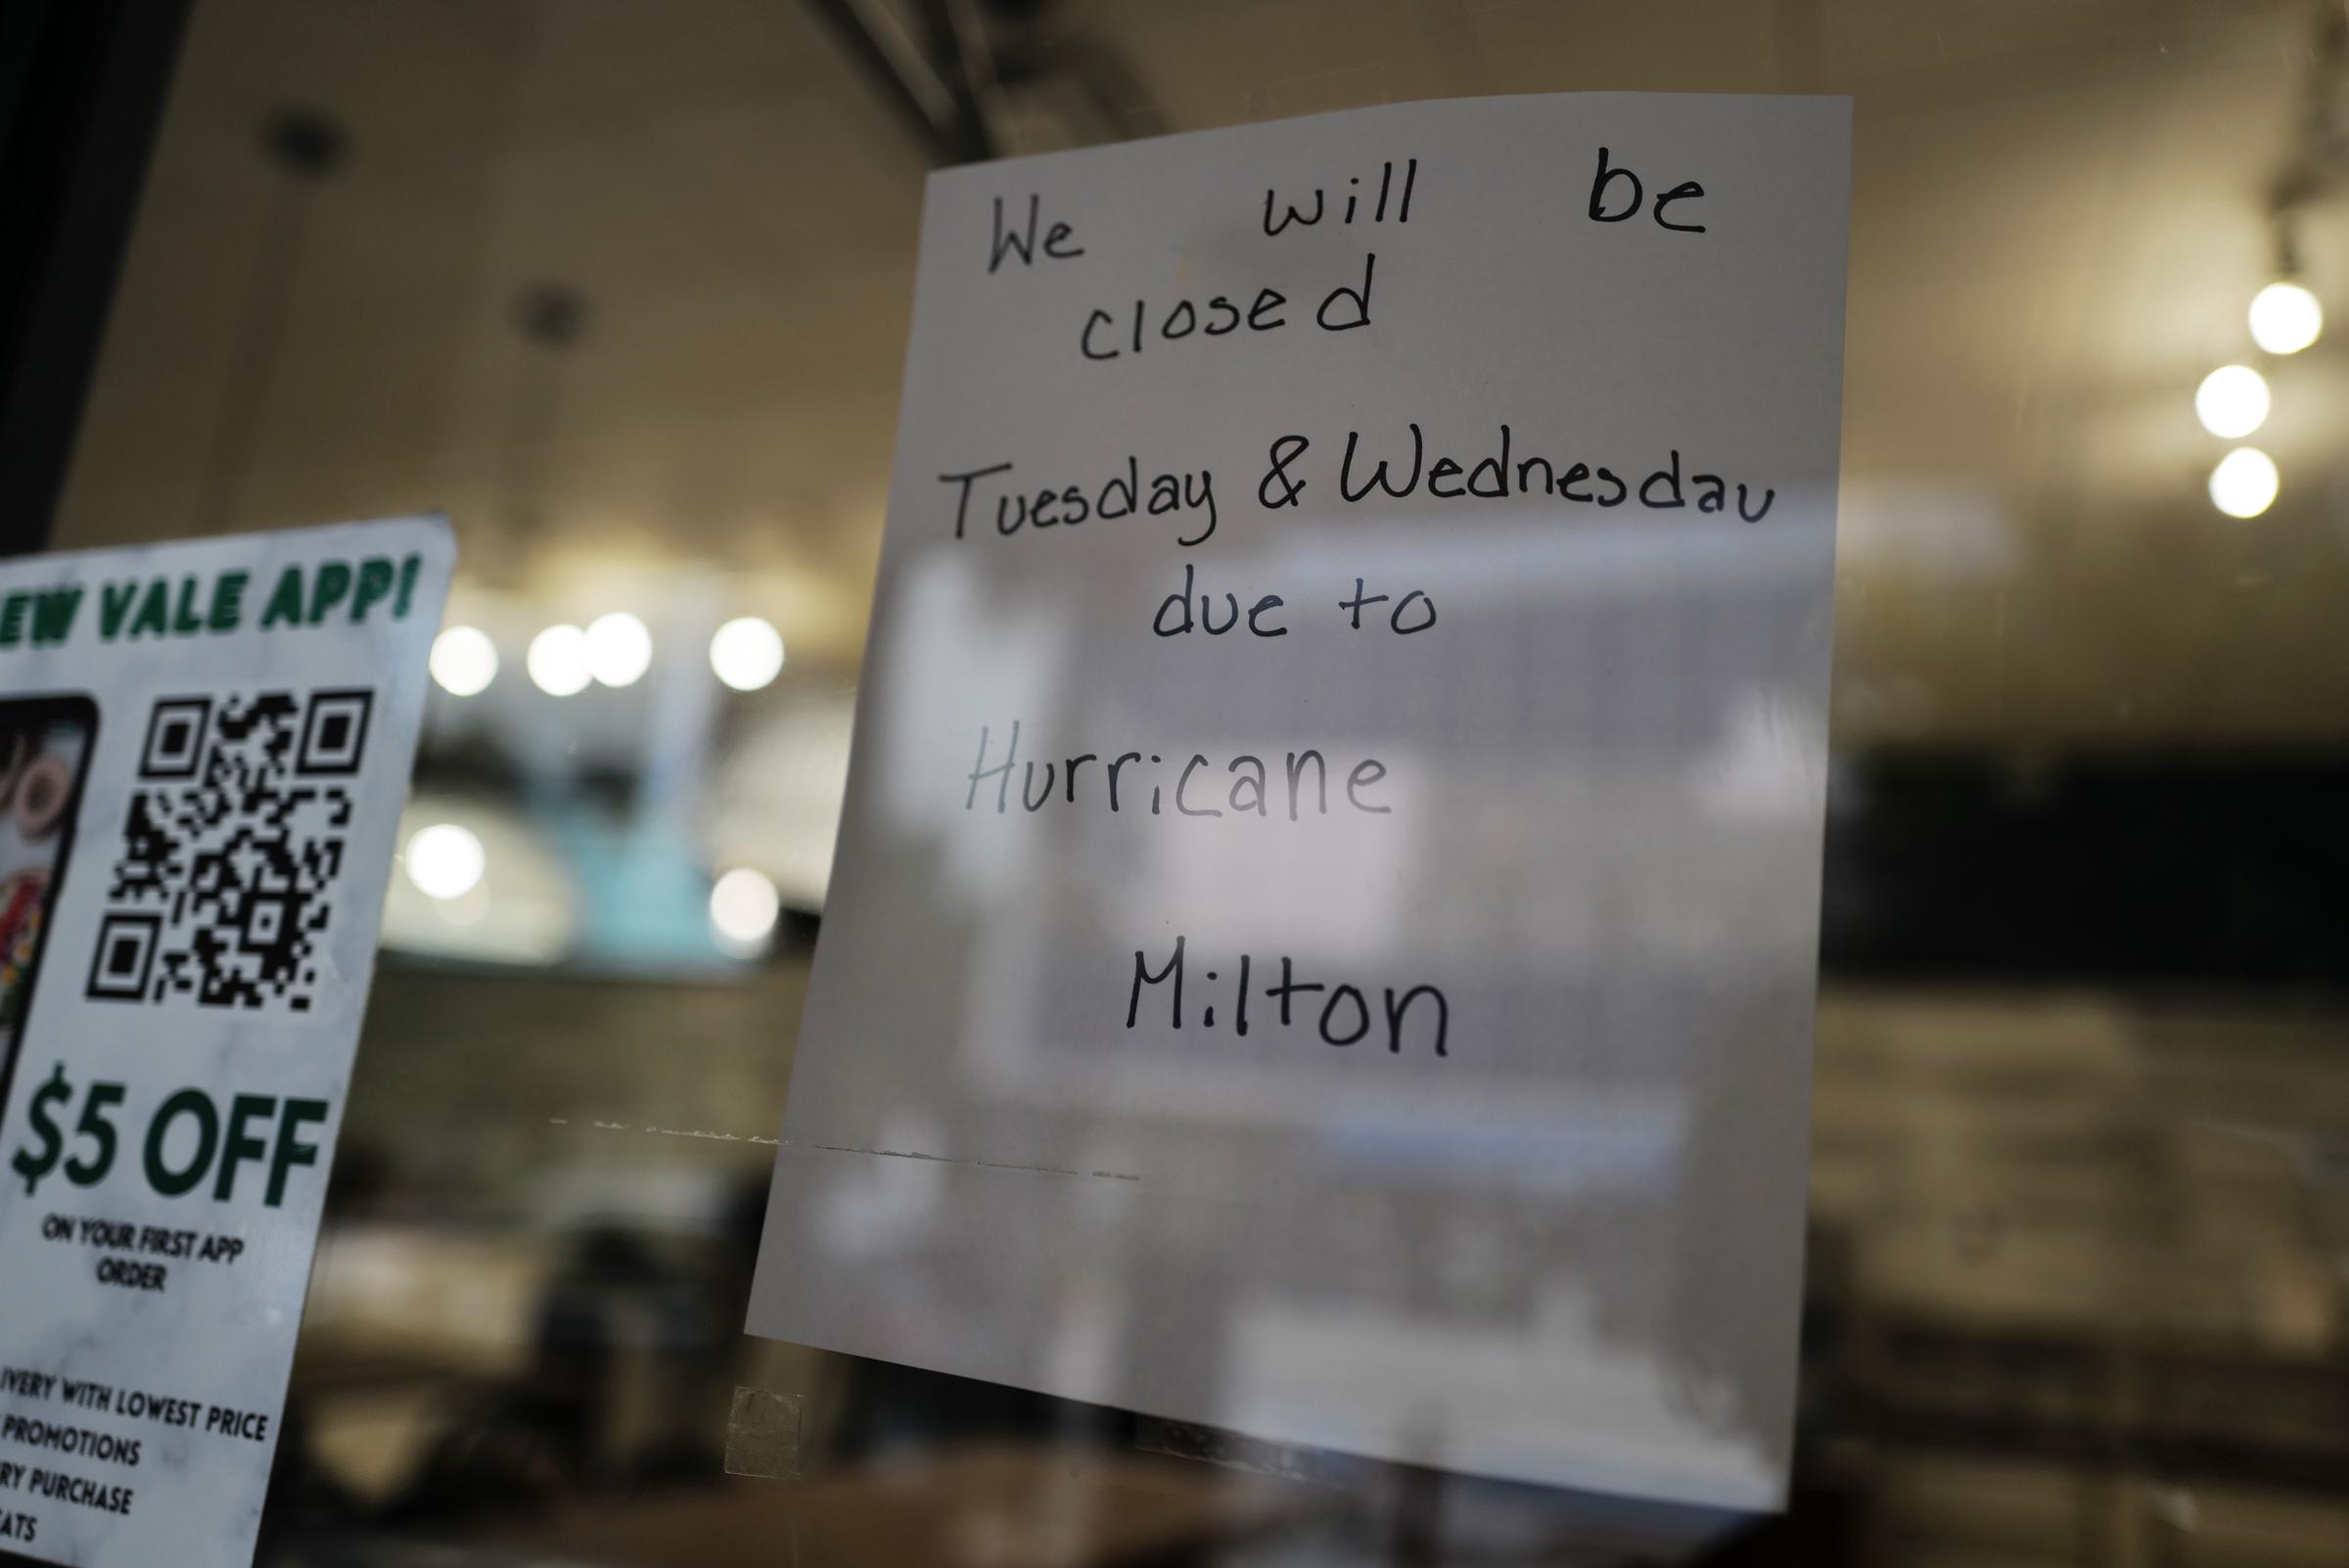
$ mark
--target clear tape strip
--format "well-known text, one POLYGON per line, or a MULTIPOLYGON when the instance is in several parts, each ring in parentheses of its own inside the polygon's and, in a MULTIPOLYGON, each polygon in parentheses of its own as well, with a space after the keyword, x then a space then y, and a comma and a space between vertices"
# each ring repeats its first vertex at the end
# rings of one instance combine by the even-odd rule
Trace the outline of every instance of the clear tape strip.
POLYGON ((733 1392, 723 1465, 727 1475, 764 1479, 799 1479, 803 1396, 738 1386, 733 1392))
POLYGON ((1213 1427, 1148 1416, 1136 1416, 1135 1450, 1319 1487, 1342 1487, 1359 1480, 1368 1465, 1357 1456, 1267 1442, 1213 1427))

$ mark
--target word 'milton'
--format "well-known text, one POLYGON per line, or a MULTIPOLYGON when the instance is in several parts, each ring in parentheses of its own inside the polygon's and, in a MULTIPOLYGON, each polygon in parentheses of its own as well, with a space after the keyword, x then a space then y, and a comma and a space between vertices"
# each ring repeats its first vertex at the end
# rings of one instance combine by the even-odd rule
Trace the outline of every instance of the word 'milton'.
POLYGON ((1007 538, 1029 528, 1037 530, 1082 525, 1094 518, 1113 521, 1139 515, 1162 516, 1204 513, 1205 522, 1195 534, 1175 538, 1179 546, 1195 546, 1213 535, 1219 519, 1212 471, 1159 473, 1144 484, 1136 457, 1129 455, 1123 475, 1115 474, 1098 484, 1055 484, 1033 487, 998 478, 1012 473, 1015 465, 1007 461, 966 471, 939 475, 939 484, 955 486, 954 538, 964 539, 975 495, 983 506, 992 498, 996 533, 1007 538))
MULTIPOLYGON (((1319 750, 1288 751, 1276 777, 1263 759, 1250 755, 1235 756, 1220 770, 1200 752, 1170 765, 1162 753, 1147 754, 1149 768, 1137 768, 1149 782, 1148 814, 1158 816, 1171 805, 1174 814, 1191 818, 1270 817, 1277 806, 1285 807, 1288 821, 1332 814, 1329 765, 1319 750), (1180 767, 1169 788, 1165 767, 1180 767)), ((1105 800, 1108 811, 1118 813, 1136 800, 1129 784, 1121 794, 1122 774, 1145 757, 1137 749, 1107 759, 1090 751, 1058 761, 1026 761, 1018 802, 1032 815, 1050 807, 1079 807, 1082 773, 1085 805, 1105 800), (1055 786, 1065 781, 1065 797, 1055 786)), ((986 785, 992 783, 997 814, 1009 811, 1021 725, 1014 719, 1003 761, 989 766, 992 728, 982 725, 977 760, 968 776, 965 810, 976 810, 986 785)), ((1388 775, 1384 762, 1367 758, 1357 762, 1343 780, 1342 803, 1363 814, 1390 814, 1394 807, 1377 804, 1366 794, 1388 775)))
MULTIPOLYGON (((1536 454, 1515 458, 1511 426, 1500 424, 1497 449, 1427 459, 1427 440, 1419 424, 1410 421, 1406 459, 1402 442, 1377 450, 1364 444, 1360 431, 1349 431, 1337 474, 1340 498, 1349 505, 1423 494, 1436 500, 1499 500, 1538 494, 1610 509, 1634 500, 1646 510, 1676 510, 1693 506, 1700 514, 1719 514, 1729 508, 1731 482, 1713 472, 1684 475, 1681 450, 1671 447, 1667 464, 1639 478, 1626 478, 1606 464, 1536 454)), ((1259 486, 1259 499, 1268 510, 1295 505, 1312 482, 1291 471, 1313 444, 1307 436, 1292 434, 1277 438, 1268 448, 1268 469, 1259 486)), ((1765 486, 1756 502, 1746 482, 1734 482, 1736 515, 1749 525, 1764 520, 1774 501, 1774 488, 1765 486)))
MULTIPOLYGON (((1315 1027, 1325 1044, 1352 1047, 1369 1037, 1377 1020, 1363 990, 1352 984, 1297 980, 1293 957, 1279 957, 1279 982, 1251 992, 1252 954, 1239 955, 1227 1025, 1237 1037, 1247 1037, 1251 1028, 1249 1008, 1253 994, 1277 1007, 1278 1028, 1291 1028, 1298 1021, 1292 1005, 1302 997, 1310 1014, 1315 996, 1321 997, 1315 1027)), ((1421 1013, 1419 1033, 1437 1057, 1448 1057, 1449 1002, 1441 989, 1423 983, 1399 992, 1393 987, 1382 988, 1384 1038, 1390 1054, 1402 1054, 1414 1007, 1421 1013)), ((1153 972, 1143 949, 1134 950, 1125 1028, 1137 1028, 1145 989, 1167 988, 1169 1028, 1179 1031, 1187 1028, 1183 1010, 1187 938, 1177 934, 1170 956, 1153 972)), ((1212 1002, 1205 1006, 1196 1027, 1209 1031, 1217 1028, 1217 1008, 1212 1002)), ((1219 981, 1219 970, 1207 969, 1203 977, 1211 986, 1219 981)))

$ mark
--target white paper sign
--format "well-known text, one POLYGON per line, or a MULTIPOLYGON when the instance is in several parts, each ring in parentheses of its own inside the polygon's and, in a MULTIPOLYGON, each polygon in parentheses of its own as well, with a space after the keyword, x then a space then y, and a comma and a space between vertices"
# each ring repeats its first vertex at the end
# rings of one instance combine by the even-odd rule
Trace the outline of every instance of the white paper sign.
POLYGON ((930 180, 897 464, 839 858, 796 1064, 749 1325, 755 1332, 1293 1443, 1507 1477, 1749 1507, 1781 1498, 1791 1434, 1820 859, 1849 160, 1845 100, 1570 95, 1402 106, 944 171, 930 180))
POLYGON ((418 729, 427 662, 454 558, 445 521, 421 518, 16 561, 0 571, 0 1551, 93 1568, 212 1568, 252 1559, 418 729))

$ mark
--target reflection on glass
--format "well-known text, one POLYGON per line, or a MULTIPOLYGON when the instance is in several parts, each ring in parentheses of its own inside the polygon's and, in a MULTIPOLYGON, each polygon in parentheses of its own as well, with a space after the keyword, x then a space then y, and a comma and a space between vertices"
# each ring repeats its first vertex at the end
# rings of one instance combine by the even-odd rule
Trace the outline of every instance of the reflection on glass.
MULTIPOLYGON (((2199 0, 2143 8, 1644 5, 1085 4, 446 6, 231 0, 195 7, 55 536, 60 547, 448 507, 464 571, 401 844, 441 823, 475 835, 487 871, 454 899, 396 875, 269 1515, 264 1563, 659 1565, 1680 1561, 1687 1540, 1600 1500, 1252 1450, 1214 1433, 743 1338, 739 1330, 818 913, 842 896, 829 877, 898 402, 924 175, 942 162, 1427 97, 1626 88, 1853 94, 1857 150, 1830 713, 1797 712, 1766 689, 1556 777, 1538 772, 1437 847, 1501 868, 1464 907, 1365 900, 1348 919, 1403 921, 1476 952, 1605 864, 1511 865, 1506 823, 1687 771, 1722 844, 1773 799, 1785 736, 1824 723, 1832 746, 1796 1495, 1790 1518, 1741 1533, 1735 1559, 1795 1564, 2333 1563, 2349 1534, 2349 1023, 2340 979, 2349 686, 2348 360, 2322 321, 2349 280, 2341 7, 2199 0), (524 668, 535 635, 622 610, 642 621, 655 655, 636 680, 550 698, 524 668), (735 1386, 806 1395, 798 1478, 723 1479, 735 1386), (712 894, 738 867, 773 882, 781 910, 757 961, 722 946, 712 894), (2212 367, 2240 362, 2270 382, 2273 409, 2242 435, 2206 434, 2191 394, 2212 367), (713 634, 739 614, 789 634, 790 651, 741 694, 713 668, 713 634), (2250 437, 2273 461, 2264 511, 2223 523, 2211 471, 2250 437), (289 104, 342 155, 294 173, 263 143, 289 104), (2246 303, 2285 276, 2287 334, 2255 337, 2246 303), (838 19, 887 11, 904 23, 868 49, 838 19), (915 61, 905 91, 871 61, 915 61)), ((1412 1219, 1371 1176, 1409 1164, 1472 1191, 1506 1171, 1582 1196, 1575 1233, 1598 1249, 1638 1238, 1631 1193, 1702 1126, 1608 1083, 1581 1105, 1502 1107, 1503 1137, 1364 1112, 1294 1158, 1365 1173, 1358 1199, 1307 1223, 1270 1199, 1231 1222, 1309 1235, 1296 1292, 1349 1288, 1466 1333, 1502 1318, 1585 1347, 1655 1330, 1638 1304, 1543 1288, 1557 1237, 1499 1208, 1418 1241, 1419 1274, 1382 1272, 1380 1240, 1412 1219)), ((1448 571, 1533 576, 1574 637, 1644 679, 1702 648, 1608 630, 1641 580, 1630 545, 1577 595, 1562 563, 1467 543, 1448 571)), ((1407 1332, 1316 1343, 1271 1301, 1211 1363, 1244 1393, 1294 1399, 1358 1343, 1416 1354, 1407 1332)), ((829 1223, 882 1257, 938 1221, 945 1185, 911 1171, 845 1192, 829 1223)), ((1535 656, 1498 660, 1459 721, 1543 727, 1593 697, 1535 656)), ((959 1062, 1012 1097, 1083 1089, 1084 1058, 1025 1049, 959 1062)), ((1068 1364, 1106 1365, 1149 1303, 1069 1294, 1068 1364)), ((1053 627, 948 600, 958 625, 1020 644, 1045 689, 1053 627)), ((900 868, 905 886, 960 908, 990 868, 945 855, 900 868)), ((1664 893, 1632 886, 1592 941, 1674 932, 1664 893)), ((1657 1008, 1701 1010, 1711 967, 1693 947, 1654 982, 1657 1008)), ((904 1287, 870 1309, 967 1333, 968 1304, 904 1287)), ((1669 1420, 1718 1423, 1719 1392, 1696 1368, 1664 1391, 1669 1420)), ((993 936, 905 959, 984 984, 993 936)), ((939 1134, 916 1117, 883 1129, 907 1148, 939 1134)))

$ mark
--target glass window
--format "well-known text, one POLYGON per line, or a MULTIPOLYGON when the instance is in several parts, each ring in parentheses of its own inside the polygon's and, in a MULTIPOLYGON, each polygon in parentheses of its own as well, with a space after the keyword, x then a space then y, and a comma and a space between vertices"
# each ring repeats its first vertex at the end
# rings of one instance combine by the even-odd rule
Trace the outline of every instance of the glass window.
POLYGON ((2318 312, 2349 313, 2349 25, 2338 6, 2200 0, 1952 7, 1845 0, 1564 7, 1536 0, 502 0, 493 4, 206 0, 193 11, 53 542, 71 548, 444 508, 461 557, 273 1486, 263 1561, 598 1564, 1651 1561, 2349 1563, 2349 409, 2344 340, 2318 312), (742 1336, 744 1304, 830 864, 889 481, 925 172, 946 163, 1427 97, 1622 89, 1849 94, 1855 136, 1829 803, 1797 1483, 1789 1513, 1758 1523, 1265 1449, 1121 1413, 742 1336))

